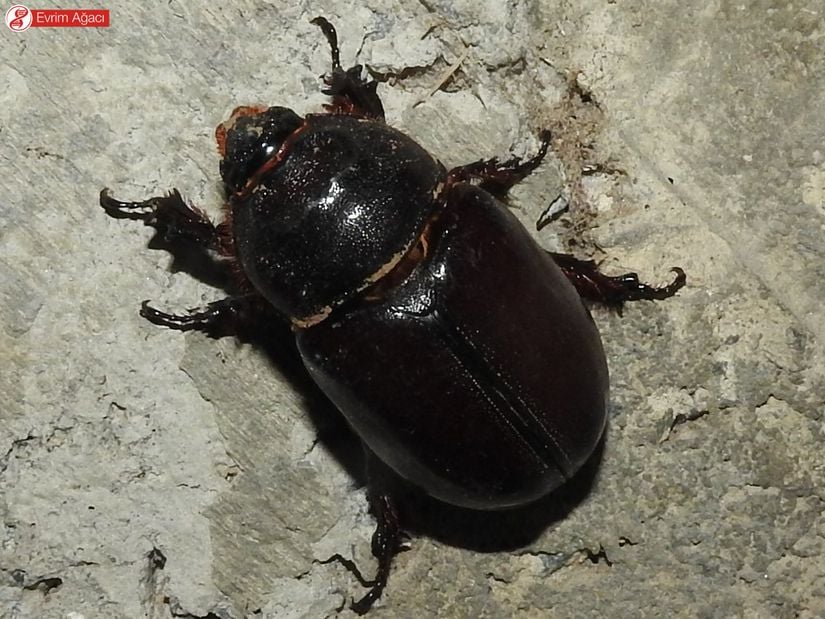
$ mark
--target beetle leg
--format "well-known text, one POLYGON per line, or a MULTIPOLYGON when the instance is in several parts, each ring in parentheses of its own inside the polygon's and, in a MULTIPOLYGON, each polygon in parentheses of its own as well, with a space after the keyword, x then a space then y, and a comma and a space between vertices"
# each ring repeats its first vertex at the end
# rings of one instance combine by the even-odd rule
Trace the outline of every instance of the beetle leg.
POLYGON ((505 161, 500 161, 496 158, 481 160, 451 169, 448 173, 448 184, 467 182, 476 184, 487 191, 498 196, 505 194, 510 188, 523 179, 536 169, 547 154, 551 140, 551 134, 549 130, 543 130, 540 134, 541 144, 538 152, 533 156, 525 160, 520 157, 514 156, 505 161))
POLYGON ((372 553, 378 561, 378 568, 370 589, 362 598, 352 603, 351 607, 359 615, 365 614, 380 597, 387 583, 393 557, 401 551, 402 532, 400 526, 397 510, 394 502, 388 494, 379 494, 371 497, 371 505, 377 521, 377 526, 372 538, 371 547, 372 553))
POLYGON ((361 585, 365 587, 370 587, 374 585, 374 580, 367 579, 361 572, 354 561, 351 560, 344 557, 338 553, 336 553, 324 560, 319 561, 319 563, 325 565, 334 562, 338 562, 351 573, 352 573, 361 585))
POLYGON ((145 225, 155 227, 167 242, 183 240, 209 250, 218 250, 220 241, 218 229, 200 209, 186 203, 178 190, 174 189, 166 195, 153 197, 137 202, 125 202, 114 199, 110 194, 108 189, 104 188, 100 193, 100 204, 111 217, 144 221, 145 225))
POLYGON ((213 337, 219 337, 238 334, 238 326, 242 323, 248 309, 249 301, 248 295, 240 297, 229 297, 207 304, 204 308, 190 310, 185 314, 173 314, 161 311, 151 306, 148 300, 142 302, 140 311, 140 315, 154 324, 172 329, 183 331, 195 330, 203 332, 213 337))
POLYGON ((340 64, 340 52, 338 47, 337 32, 330 22, 323 17, 319 16, 311 20, 311 23, 320 27, 328 41, 331 50, 332 70, 324 79, 327 87, 322 92, 332 97, 332 103, 324 106, 330 114, 345 114, 368 117, 383 120, 385 116, 382 103, 376 92, 377 82, 373 80, 367 81, 361 77, 363 67, 358 64, 345 71, 340 64))
POLYGON ((354 562, 336 553, 321 563, 338 562, 354 575, 361 585, 370 589, 364 596, 357 600, 352 600, 351 607, 356 614, 361 615, 365 614, 381 596, 387 584, 392 561, 395 555, 406 548, 403 544, 404 534, 400 527, 398 514, 395 503, 388 494, 370 494, 370 504, 377 521, 377 526, 372 538, 371 545, 372 554, 378 561, 378 567, 375 577, 371 580, 366 579, 354 562))
POLYGON ((616 276, 609 276, 600 272, 594 260, 582 260, 567 254, 548 252, 582 297, 597 302, 620 307, 625 301, 644 300, 662 300, 672 296, 686 284, 686 275, 680 267, 670 269, 677 274, 671 283, 662 287, 654 287, 639 281, 638 275, 632 272, 616 276))

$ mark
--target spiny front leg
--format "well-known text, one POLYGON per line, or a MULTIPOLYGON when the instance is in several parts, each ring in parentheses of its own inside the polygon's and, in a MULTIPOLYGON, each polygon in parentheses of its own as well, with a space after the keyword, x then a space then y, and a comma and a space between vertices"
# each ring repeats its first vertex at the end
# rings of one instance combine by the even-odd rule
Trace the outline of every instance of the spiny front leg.
POLYGON ((672 296, 686 284, 686 275, 680 267, 670 269, 677 274, 671 283, 662 287, 654 287, 639 281, 637 273, 629 273, 616 276, 609 276, 600 272, 594 260, 583 260, 567 254, 548 252, 583 298, 609 305, 621 307, 625 301, 646 300, 662 300, 672 296))
POLYGON ((540 133, 541 144, 538 152, 533 156, 525 160, 516 156, 504 161, 494 158, 478 161, 451 169, 448 173, 448 183, 467 182, 477 184, 482 188, 497 196, 503 195, 513 186, 534 171, 540 164, 547 154, 551 140, 551 134, 549 130, 545 130, 540 133))
POLYGON ((191 309, 185 314, 174 314, 165 312, 152 307, 147 299, 141 303, 140 315, 154 324, 176 330, 185 331, 196 330, 216 338, 231 335, 237 335, 241 326, 245 323, 251 308, 251 299, 249 295, 237 297, 228 297, 208 304, 202 308, 191 309))
POLYGON ((142 201, 130 202, 117 200, 110 195, 108 188, 103 188, 100 193, 100 204, 111 217, 143 221, 145 225, 156 228, 165 241, 172 243, 180 240, 188 242, 207 250, 218 251, 220 242, 218 229, 201 210, 185 202, 177 189, 172 189, 167 195, 152 197, 142 201))
MULTIPOLYGON (((152 197, 142 201, 129 202, 117 200, 110 195, 108 189, 100 191, 100 204, 111 217, 141 221, 148 226, 154 227, 165 242, 173 245, 178 242, 184 242, 194 246, 204 253, 213 252, 229 255, 220 231, 200 209, 186 203, 178 190, 174 189, 166 195, 152 197)), ((210 303, 203 308, 193 309, 184 314, 173 314, 158 310, 145 301, 141 304, 140 315, 156 325, 182 331, 197 330, 214 337, 237 334, 239 328, 254 309, 255 300, 251 294, 231 297, 210 303)))
POLYGON ((327 88, 322 91, 332 97, 332 103, 326 106, 327 111, 333 114, 347 114, 383 120, 385 116, 382 103, 376 92, 378 82, 365 80, 361 76, 363 67, 358 64, 345 71, 340 64, 340 52, 338 46, 337 32, 334 27, 326 18, 319 16, 309 22, 320 27, 328 41, 331 50, 332 70, 325 78, 327 88))

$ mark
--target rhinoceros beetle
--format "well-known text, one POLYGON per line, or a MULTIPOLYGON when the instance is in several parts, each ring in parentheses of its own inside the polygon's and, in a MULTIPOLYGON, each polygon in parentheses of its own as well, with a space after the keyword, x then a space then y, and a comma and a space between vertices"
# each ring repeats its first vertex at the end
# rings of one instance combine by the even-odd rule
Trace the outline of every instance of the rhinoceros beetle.
MULTIPOLYGON (((659 288, 641 283, 634 273, 611 277, 601 273, 594 262, 543 250, 497 198, 535 169, 547 153, 551 134, 542 132, 540 150, 531 158, 487 159, 448 169, 410 137, 386 124, 376 82, 362 78, 362 66, 341 69, 335 28, 322 16, 311 21, 322 29, 332 51, 332 71, 324 78, 330 101, 324 112, 303 117, 284 107, 240 106, 216 129, 222 179, 228 196, 224 220, 215 226, 200 209, 186 203, 178 191, 138 202, 118 202, 104 188, 99 203, 113 216, 143 220, 166 238, 186 241, 231 263, 235 274, 233 295, 182 315, 163 312, 143 302, 141 316, 167 328, 225 334, 273 312, 291 323, 298 351, 310 375, 346 418, 368 450, 405 479, 442 502, 480 510, 495 510, 523 505, 549 493, 572 476, 591 455, 605 428, 609 375, 599 333, 582 299, 617 305, 629 300, 669 298, 685 284, 685 273, 677 267, 674 282, 659 288)), ((401 547, 401 520, 392 496, 379 487, 367 489, 377 524, 371 548, 379 564, 374 580, 359 579, 370 589, 352 608, 364 614, 380 596, 388 579, 391 560, 401 547)), ((355 565, 336 555, 351 570, 355 565)))

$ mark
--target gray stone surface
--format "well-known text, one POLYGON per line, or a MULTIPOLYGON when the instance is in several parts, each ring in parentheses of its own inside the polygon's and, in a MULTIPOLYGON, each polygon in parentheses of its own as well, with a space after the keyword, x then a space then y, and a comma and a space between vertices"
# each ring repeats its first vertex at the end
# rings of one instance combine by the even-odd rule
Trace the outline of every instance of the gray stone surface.
MULTIPOLYGON (((825 334, 825 22, 821 2, 614 2, 369 1, 356 8, 345 2, 138 3, 111 1, 111 29, 32 30, 0 35, 0 184, 0 403, 0 615, 11 618, 330 617, 359 586, 341 567, 318 563, 336 551, 368 566, 372 524, 357 477, 357 446, 321 399, 268 355, 247 344, 165 331, 140 320, 135 309, 143 298, 172 308, 196 305, 221 293, 171 269, 170 255, 146 249, 151 230, 107 217, 95 204, 102 185, 134 198, 176 187, 216 216, 221 202, 212 129, 239 103, 276 102, 306 113, 322 104, 317 78, 328 66, 326 42, 307 20, 320 12, 339 28, 345 64, 357 60, 396 77, 380 87, 390 121, 418 138, 448 165, 534 147, 538 127, 556 130, 555 155, 513 194, 512 205, 529 225, 563 188, 573 212, 540 234, 541 243, 557 249, 580 237, 576 252, 605 260, 606 270, 638 270, 646 280, 664 281, 672 264, 686 268, 690 285, 674 300, 630 305, 621 317, 596 308, 612 372, 612 418, 600 467, 588 493, 563 492, 538 507, 546 525, 524 546, 461 544, 435 530, 399 557, 377 617, 825 617, 825 460, 822 456, 825 334), (168 559, 162 569, 147 558, 154 547, 168 559), (462 63, 438 92, 428 95, 460 58, 462 63)), ((469 522, 481 539, 500 540, 523 526, 516 518, 469 522)))

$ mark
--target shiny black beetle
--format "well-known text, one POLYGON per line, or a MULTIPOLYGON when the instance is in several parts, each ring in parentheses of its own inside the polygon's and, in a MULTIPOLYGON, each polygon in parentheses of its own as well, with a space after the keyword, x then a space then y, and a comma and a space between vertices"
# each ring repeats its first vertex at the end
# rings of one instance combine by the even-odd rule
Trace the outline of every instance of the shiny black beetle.
MULTIPOLYGON (((600 273, 593 262, 544 251, 493 194, 502 194, 536 168, 548 150, 550 135, 544 131, 539 152, 532 159, 484 160, 448 170, 408 136, 386 125, 375 82, 363 80, 361 66, 341 69, 335 29, 320 16, 312 21, 324 31, 332 51, 332 71, 325 79, 331 100, 324 113, 300 117, 284 107, 239 107, 216 131, 228 200, 225 220, 216 226, 198 209, 185 203, 177 191, 140 202, 120 202, 102 190, 99 203, 112 215, 142 220, 170 240, 178 238, 220 255, 236 268, 234 295, 182 316, 162 312, 144 302, 140 314, 157 324, 175 329, 230 334, 242 324, 276 313, 291 322, 300 355, 310 374, 374 454, 403 477, 441 501, 484 511, 523 505, 545 495, 570 478, 592 453, 605 427, 609 374, 598 331, 581 297, 617 305, 627 300, 668 298, 686 283, 682 270, 668 287, 656 288, 640 283, 635 274, 610 277, 600 273)), ((400 549, 401 529, 393 499, 381 489, 370 488, 370 502, 378 523, 372 546, 380 567, 368 593, 352 606, 359 613, 366 612, 385 588, 392 558, 400 549)))

